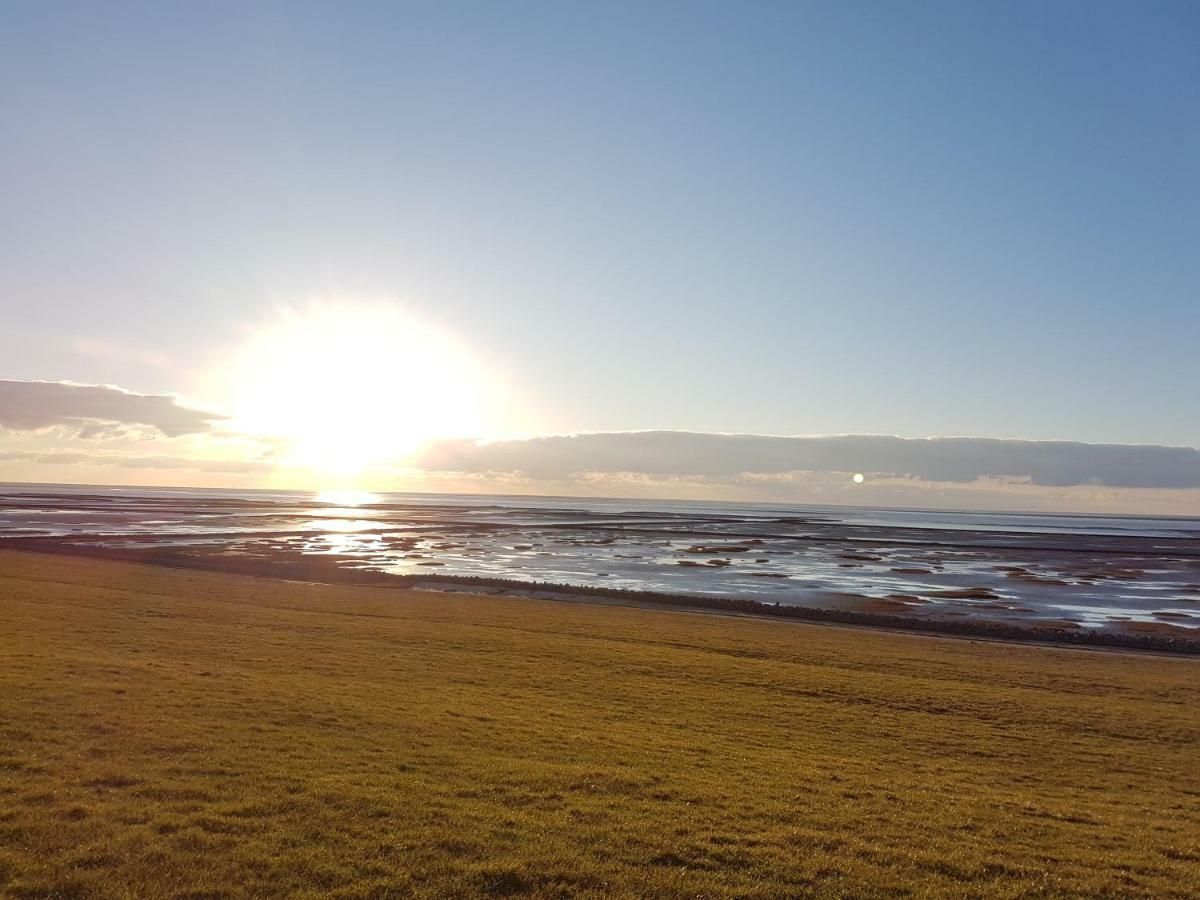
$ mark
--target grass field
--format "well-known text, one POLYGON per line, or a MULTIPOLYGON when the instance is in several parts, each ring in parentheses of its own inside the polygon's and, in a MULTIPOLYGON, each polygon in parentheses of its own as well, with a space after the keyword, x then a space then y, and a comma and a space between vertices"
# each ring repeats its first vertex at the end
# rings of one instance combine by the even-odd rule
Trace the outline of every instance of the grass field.
POLYGON ((295 583, 30 554, 0 553, 0 897, 461 896, 531 894, 541 896, 1080 895, 1200 895, 1200 664, 1192 660, 1034 647, 615 607, 295 583))

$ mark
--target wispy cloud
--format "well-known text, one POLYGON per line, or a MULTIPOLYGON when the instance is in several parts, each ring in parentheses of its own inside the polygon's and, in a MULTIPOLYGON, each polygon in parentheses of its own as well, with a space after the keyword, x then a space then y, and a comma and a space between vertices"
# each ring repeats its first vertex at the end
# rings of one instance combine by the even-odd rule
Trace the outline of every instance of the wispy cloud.
POLYGON ((1200 488, 1200 450, 1184 447, 953 437, 914 439, 872 435, 805 436, 788 437, 659 431, 580 434, 484 443, 460 440, 439 442, 427 449, 417 463, 424 470, 478 474, 508 472, 539 479, 577 478, 588 473, 638 473, 659 477, 725 478, 747 474, 776 475, 789 472, 861 472, 871 476, 910 478, 926 482, 964 484, 987 478, 1019 479, 1038 486, 1061 487, 1092 485, 1120 488, 1200 488))
POLYGON ((114 426, 129 425, 151 428, 168 437, 207 432, 224 416, 185 405, 173 396, 141 394, 113 386, 56 382, 0 380, 0 427, 21 431, 30 431, 59 426, 75 428, 81 437, 94 437, 111 432, 114 426))

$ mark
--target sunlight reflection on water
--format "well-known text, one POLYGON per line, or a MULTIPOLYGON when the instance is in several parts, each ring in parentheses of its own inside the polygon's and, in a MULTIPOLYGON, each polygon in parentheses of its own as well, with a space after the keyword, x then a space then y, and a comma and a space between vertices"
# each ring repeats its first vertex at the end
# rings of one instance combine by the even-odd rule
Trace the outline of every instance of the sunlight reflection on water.
POLYGON ((314 496, 314 500, 317 504, 352 508, 379 503, 381 499, 379 495, 367 491, 351 490, 329 490, 317 492, 314 496))
POLYGON ((1086 627, 1128 622, 1193 629, 1200 627, 1200 519, 1138 519, 795 507, 669 502, 378 494, 347 490, 298 493, 163 491, 140 495, 92 488, 86 493, 44 487, 0 495, 0 539, 35 536, 120 549, 165 548, 196 556, 224 552, 277 565, 304 556, 333 556, 332 565, 402 574, 444 575, 693 594, 721 594, 799 605, 870 601, 919 615, 1070 619, 1086 627))

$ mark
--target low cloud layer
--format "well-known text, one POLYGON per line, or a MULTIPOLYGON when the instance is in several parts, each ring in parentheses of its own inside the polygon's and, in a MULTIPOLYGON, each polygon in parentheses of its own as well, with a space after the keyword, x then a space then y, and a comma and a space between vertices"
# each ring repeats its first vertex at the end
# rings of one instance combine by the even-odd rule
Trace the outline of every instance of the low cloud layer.
POLYGON ((140 470, 183 470, 230 474, 260 474, 271 471, 271 465, 267 462, 247 460, 211 459, 197 459, 166 455, 146 456, 60 451, 34 452, 25 451, 0 451, 0 462, 24 462, 49 465, 76 466, 106 466, 140 470))
POLYGON ((78 435, 85 438, 111 435, 116 428, 125 425, 151 428, 168 437, 208 432, 222 416, 183 405, 173 396, 139 394, 111 386, 55 382, 0 380, 0 427, 21 431, 32 431, 58 426, 76 429, 78 435))
POLYGON ((915 439, 869 435, 786 437, 660 431, 581 434, 499 442, 447 441, 430 446, 418 462, 427 471, 479 474, 516 473, 533 479, 564 479, 588 473, 637 473, 658 477, 726 478, 746 474, 774 475, 790 472, 862 472, 871 477, 915 478, 922 481, 963 484, 986 478, 1019 480, 1047 487, 1094 485, 1119 488, 1153 488, 1180 489, 1200 487, 1200 449, 1183 447, 973 438, 937 438, 915 439))

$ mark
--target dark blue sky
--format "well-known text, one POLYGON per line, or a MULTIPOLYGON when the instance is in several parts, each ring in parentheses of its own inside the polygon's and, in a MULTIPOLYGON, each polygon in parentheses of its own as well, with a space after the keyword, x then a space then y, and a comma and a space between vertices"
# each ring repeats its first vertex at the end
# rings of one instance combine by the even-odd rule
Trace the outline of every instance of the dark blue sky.
POLYGON ((440 324, 513 379, 545 431, 664 428, 775 433, 868 432, 1200 444, 1200 5, 1193 3, 381 3, 177 4, 6 2, 0 10, 0 377, 81 380, 203 396, 204 370, 242 328, 284 301, 393 299, 440 324), (80 353, 98 342, 119 352, 80 353))

